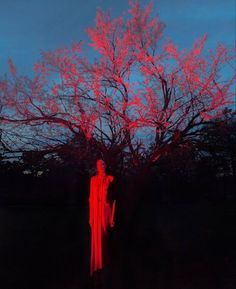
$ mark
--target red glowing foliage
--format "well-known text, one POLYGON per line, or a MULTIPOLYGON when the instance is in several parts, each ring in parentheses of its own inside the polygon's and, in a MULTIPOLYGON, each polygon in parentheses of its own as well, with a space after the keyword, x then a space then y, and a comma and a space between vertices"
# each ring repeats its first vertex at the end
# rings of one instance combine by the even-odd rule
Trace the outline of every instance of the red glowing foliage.
POLYGON ((16 76, 16 68, 12 60, 10 59, 8 59, 8 63, 10 72, 12 76, 16 76))
POLYGON ((37 76, 33 79, 17 76, 13 62, 9 60, 11 75, 10 79, 0 81, 0 93, 2 101, 1 121, 14 125, 18 128, 20 124, 31 128, 31 132, 38 136, 60 139, 61 134, 68 138, 77 133, 83 133, 87 140, 96 139, 96 143, 108 152, 115 144, 119 146, 121 150, 128 150, 134 165, 140 164, 143 151, 147 150, 146 158, 150 163, 158 160, 160 156, 168 151, 171 143, 188 142, 204 123, 221 116, 225 108, 231 104, 234 96, 233 87, 235 80, 235 73, 226 72, 228 79, 222 79, 222 69, 234 61, 234 52, 221 45, 213 52, 205 53, 204 48, 207 39, 206 35, 195 42, 191 50, 179 50, 177 46, 169 40, 160 43, 164 26, 157 16, 151 17, 152 7, 151 3, 144 8, 137 2, 130 2, 129 17, 119 17, 114 19, 100 10, 97 13, 95 27, 86 29, 91 40, 90 44, 98 54, 98 59, 91 61, 84 57, 81 43, 75 43, 69 48, 64 48, 42 53, 42 60, 34 66, 37 76), (176 131, 181 131, 180 137, 175 141, 176 131))

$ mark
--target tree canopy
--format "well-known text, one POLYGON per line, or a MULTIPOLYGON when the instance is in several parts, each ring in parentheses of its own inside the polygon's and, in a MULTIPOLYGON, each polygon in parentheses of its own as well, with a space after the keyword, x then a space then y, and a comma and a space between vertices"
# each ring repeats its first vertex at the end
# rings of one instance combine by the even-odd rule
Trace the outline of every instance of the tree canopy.
POLYGON ((233 68, 234 50, 219 44, 214 51, 205 51, 206 35, 195 41, 191 49, 179 49, 170 39, 166 40, 163 35, 164 25, 157 16, 153 16, 151 3, 143 8, 138 2, 129 2, 128 15, 112 19, 110 15, 100 10, 97 12, 95 27, 90 27, 86 30, 90 39, 89 45, 96 51, 96 59, 90 59, 85 56, 86 46, 81 42, 75 43, 69 47, 43 52, 40 61, 34 65, 35 75, 31 77, 19 75, 13 61, 9 59, 10 76, 0 78, 1 111, 0 115, 1 143, 7 151, 21 151, 45 149, 56 152, 60 147, 79 139, 77 158, 82 159, 89 154, 92 148, 108 162, 130 163, 134 168, 144 164, 153 165, 162 157, 169 154, 179 146, 188 148, 201 130, 203 125, 221 117, 225 109, 232 105, 234 96, 233 87, 235 80, 235 73, 233 68), (224 72, 227 68, 227 78, 224 72))

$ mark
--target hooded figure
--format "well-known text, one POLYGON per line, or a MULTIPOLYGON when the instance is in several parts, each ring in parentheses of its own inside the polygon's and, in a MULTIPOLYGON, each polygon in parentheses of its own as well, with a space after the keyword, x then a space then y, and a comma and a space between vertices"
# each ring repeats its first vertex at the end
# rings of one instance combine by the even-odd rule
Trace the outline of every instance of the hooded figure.
POLYGON ((110 175, 106 175, 105 170, 105 163, 100 159, 96 162, 97 168, 97 175, 91 177, 90 182, 89 210, 89 222, 91 229, 91 252, 90 275, 92 275, 97 269, 102 269, 103 263, 102 261, 104 245, 104 239, 106 236, 108 226, 113 227, 114 223, 115 201, 110 205, 107 200, 108 188, 110 184, 114 179, 114 177, 110 175))

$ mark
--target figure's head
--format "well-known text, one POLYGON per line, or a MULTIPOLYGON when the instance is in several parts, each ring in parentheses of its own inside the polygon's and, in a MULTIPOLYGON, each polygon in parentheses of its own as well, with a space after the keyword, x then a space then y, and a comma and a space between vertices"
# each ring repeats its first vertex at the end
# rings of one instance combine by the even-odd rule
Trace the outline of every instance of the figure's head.
POLYGON ((106 166, 104 161, 102 159, 98 159, 96 163, 97 170, 98 174, 105 174, 105 170, 106 166))

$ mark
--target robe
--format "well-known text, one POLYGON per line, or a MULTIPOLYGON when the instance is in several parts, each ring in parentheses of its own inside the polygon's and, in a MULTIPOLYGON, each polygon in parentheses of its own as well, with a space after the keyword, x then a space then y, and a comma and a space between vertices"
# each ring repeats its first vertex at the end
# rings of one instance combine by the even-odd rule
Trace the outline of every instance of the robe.
POLYGON ((114 177, 113 176, 105 175, 102 178, 96 175, 96 176, 91 177, 90 182, 89 210, 89 222, 91 229, 91 247, 90 270, 90 276, 98 269, 102 269, 103 263, 102 256, 103 258, 104 240, 107 232, 108 226, 112 224, 114 215, 114 209, 113 213, 110 205, 107 201, 107 197, 109 184, 113 181, 114 177))

